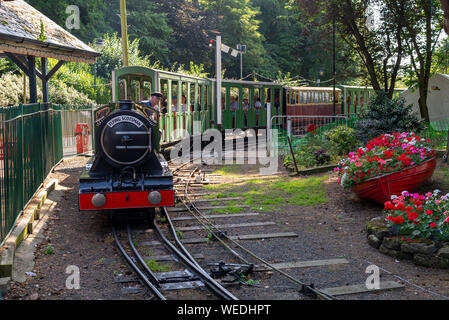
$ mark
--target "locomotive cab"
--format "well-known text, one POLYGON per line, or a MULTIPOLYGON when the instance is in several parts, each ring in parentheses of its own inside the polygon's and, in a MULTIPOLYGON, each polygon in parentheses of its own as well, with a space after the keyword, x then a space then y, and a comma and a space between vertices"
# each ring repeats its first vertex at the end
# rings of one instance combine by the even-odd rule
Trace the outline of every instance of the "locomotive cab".
POLYGON ((114 104, 99 108, 95 113, 95 140, 96 150, 95 155, 80 178, 79 199, 80 210, 101 210, 147 208, 170 206, 174 205, 173 177, 164 158, 159 152, 159 131, 157 110, 127 100, 120 101, 118 107, 114 104))

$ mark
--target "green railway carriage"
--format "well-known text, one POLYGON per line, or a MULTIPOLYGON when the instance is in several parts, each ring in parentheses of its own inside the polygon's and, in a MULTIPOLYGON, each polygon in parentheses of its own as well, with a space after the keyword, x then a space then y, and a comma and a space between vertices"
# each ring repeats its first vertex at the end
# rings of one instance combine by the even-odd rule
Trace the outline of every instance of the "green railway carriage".
MULTIPOLYGON (((262 82, 231 80, 222 80, 222 115, 223 129, 242 128, 261 128, 267 126, 267 116, 283 115, 284 95, 282 85, 271 82, 262 82), (270 105, 269 113, 267 109, 270 105)), ((214 79, 214 97, 216 93, 216 82, 214 79)), ((214 100, 214 105, 216 105, 216 100, 214 100)), ((215 116, 215 124, 216 122, 216 114, 215 116)))
POLYGON ((185 136, 187 131, 190 134, 203 131, 211 127, 211 115, 213 103, 212 96, 212 80, 201 78, 148 68, 132 66, 114 70, 112 76, 113 80, 112 91, 114 102, 124 99, 130 99, 138 102, 146 100, 150 97, 151 92, 160 91, 166 100, 166 109, 161 105, 161 112, 159 121, 159 125, 162 133, 161 142, 166 143, 177 140, 185 136))
MULTIPOLYGON (((159 126, 162 132, 161 143, 166 143, 178 140, 187 134, 195 134, 203 132, 210 128, 217 128, 216 87, 216 80, 202 78, 142 67, 132 66, 114 70, 112 76, 112 88, 113 102, 130 99, 138 102, 146 100, 150 97, 151 92, 160 91, 164 97, 160 106, 161 112, 159 120, 159 126), (162 109, 165 101, 167 109, 162 109)), ((274 83, 231 80, 222 80, 222 129, 243 128, 255 128, 266 127, 268 115, 274 116, 283 114, 284 95, 282 85, 274 83), (266 111, 270 105, 270 114, 266 111)))

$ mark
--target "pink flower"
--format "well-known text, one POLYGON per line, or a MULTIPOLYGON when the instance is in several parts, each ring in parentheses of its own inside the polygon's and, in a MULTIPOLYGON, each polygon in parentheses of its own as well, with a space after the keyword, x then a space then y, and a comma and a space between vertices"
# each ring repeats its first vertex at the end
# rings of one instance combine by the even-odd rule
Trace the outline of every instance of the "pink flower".
POLYGON ((435 200, 435 204, 439 204, 441 202, 439 200, 435 200))
POLYGON ((356 162, 355 165, 357 167, 362 167, 363 164, 360 162, 356 162))
POLYGON ((379 163, 383 165, 387 163, 385 160, 381 159, 379 159, 378 162, 379 163))

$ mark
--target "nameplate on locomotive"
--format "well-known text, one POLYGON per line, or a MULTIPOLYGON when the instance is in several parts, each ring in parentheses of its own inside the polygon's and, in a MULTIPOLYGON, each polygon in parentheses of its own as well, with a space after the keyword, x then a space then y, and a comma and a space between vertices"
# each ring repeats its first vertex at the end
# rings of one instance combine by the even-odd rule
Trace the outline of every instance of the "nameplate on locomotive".
POLYGON ((126 122, 131 123, 138 127, 139 128, 143 126, 143 123, 138 119, 132 116, 124 115, 120 115, 122 116, 118 116, 110 120, 107 124, 107 126, 109 126, 111 128, 117 124, 119 123, 126 122))

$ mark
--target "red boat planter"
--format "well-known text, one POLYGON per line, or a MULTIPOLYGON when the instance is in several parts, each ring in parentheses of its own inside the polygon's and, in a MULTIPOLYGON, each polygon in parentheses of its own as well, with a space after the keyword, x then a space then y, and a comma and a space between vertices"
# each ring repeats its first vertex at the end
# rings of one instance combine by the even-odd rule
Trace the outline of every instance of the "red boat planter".
POLYGON ((361 198, 370 200, 382 204, 391 199, 391 195, 400 195, 402 191, 407 191, 411 192, 427 181, 432 175, 436 167, 436 158, 432 158, 417 165, 405 168, 403 170, 372 178, 361 183, 356 184, 350 189, 354 192, 361 198))

